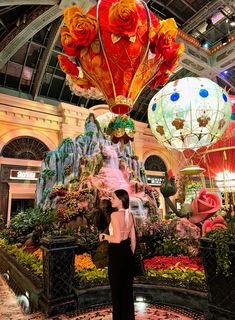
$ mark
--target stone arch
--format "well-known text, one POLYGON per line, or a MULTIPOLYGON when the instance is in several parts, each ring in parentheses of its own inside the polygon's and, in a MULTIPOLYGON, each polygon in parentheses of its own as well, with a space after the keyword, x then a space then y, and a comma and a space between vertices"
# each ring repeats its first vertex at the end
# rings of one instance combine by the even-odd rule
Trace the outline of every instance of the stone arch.
POLYGON ((28 129, 20 129, 22 128, 19 129, 10 131, 0 137, 0 154, 1 154, 4 147, 7 144, 11 141, 17 138, 24 137, 31 137, 36 139, 42 142, 46 145, 49 150, 51 150, 55 149, 57 145, 53 142, 46 136, 43 133, 28 129))
POLYGON ((145 170, 152 171, 164 172, 167 171, 167 167, 164 160, 160 157, 157 155, 151 155, 149 156, 148 156, 144 163, 145 170))

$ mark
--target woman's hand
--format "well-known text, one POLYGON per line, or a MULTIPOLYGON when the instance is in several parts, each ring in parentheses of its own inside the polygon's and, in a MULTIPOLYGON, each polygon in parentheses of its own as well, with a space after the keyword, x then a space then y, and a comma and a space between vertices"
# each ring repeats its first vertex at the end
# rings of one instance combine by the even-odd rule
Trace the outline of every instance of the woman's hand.
POLYGON ((106 234, 102 233, 100 234, 99 235, 99 241, 103 241, 107 239, 105 239, 106 234))

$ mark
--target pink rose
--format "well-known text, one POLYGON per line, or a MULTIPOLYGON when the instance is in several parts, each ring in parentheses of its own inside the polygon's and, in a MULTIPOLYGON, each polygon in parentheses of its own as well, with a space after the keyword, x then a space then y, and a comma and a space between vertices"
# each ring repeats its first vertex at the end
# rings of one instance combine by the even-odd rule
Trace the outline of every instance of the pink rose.
POLYGON ((220 198, 217 194, 213 193, 207 192, 207 190, 203 188, 200 192, 198 196, 193 200, 191 206, 192 206, 192 210, 193 212, 192 217, 189 218, 190 222, 194 223, 198 223, 203 221, 213 216, 221 207, 221 202, 220 198))

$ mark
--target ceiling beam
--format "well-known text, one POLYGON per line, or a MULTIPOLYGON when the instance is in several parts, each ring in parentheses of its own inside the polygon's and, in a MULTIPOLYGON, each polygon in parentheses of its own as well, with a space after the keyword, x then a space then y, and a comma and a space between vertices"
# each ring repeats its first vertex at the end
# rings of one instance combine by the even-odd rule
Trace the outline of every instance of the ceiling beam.
POLYGON ((24 23, 18 27, 14 28, 1 43, 0 48, 0 68, 2 68, 5 64, 22 46, 40 30, 60 16, 62 16, 63 12, 57 5, 51 7, 45 6, 38 6, 31 15, 27 18, 26 27, 24 23))
POLYGON ((0 68, 2 68, 11 57, 31 38, 39 31, 47 25, 59 17, 63 15, 63 10, 65 7, 72 6, 74 3, 77 4, 84 9, 85 12, 91 8, 96 2, 95 0, 61 0, 59 5, 49 6, 41 6, 42 2, 41 0, 37 3, 41 2, 39 7, 38 5, 31 15, 30 14, 25 24, 20 25, 20 26, 15 28, 1 41, 0 48, 0 68))
POLYGON ((228 85, 228 87, 230 87, 234 92, 235 90, 235 85, 234 87, 233 83, 230 82, 229 79, 227 79, 223 77, 219 74, 219 75, 216 76, 224 82, 224 83, 228 85))
POLYGON ((59 0, 10 0, 12 1, 6 0, 0 0, 0 7, 2 6, 6 6, 23 5, 54 5, 59 3, 61 1, 59 0))
POLYGON ((96 5, 97 1, 95 0, 61 0, 59 5, 62 10, 63 10, 68 7, 70 7, 76 5, 82 8, 83 8, 84 12, 86 12, 92 7, 95 5, 96 5))
POLYGON ((161 2, 162 1, 154 0, 153 1, 153 2, 162 7, 172 14, 176 17, 183 23, 184 21, 184 19, 180 16, 173 10, 169 7, 161 2))
POLYGON ((205 22, 208 17, 208 14, 212 15, 216 12, 217 12, 220 7, 223 6, 224 2, 223 0, 214 0, 204 6, 197 12, 187 21, 183 24, 182 30, 186 33, 188 33, 195 29, 197 27, 203 22, 205 22))
POLYGON ((40 63, 37 69, 37 72, 35 78, 34 85, 32 89, 32 92, 33 100, 37 100, 36 99, 38 95, 42 80, 45 73, 46 67, 47 69, 48 62, 51 56, 52 51, 58 38, 59 34, 60 27, 62 26, 63 22, 63 17, 61 17, 54 21, 52 25, 47 43, 47 47, 44 49, 40 63))

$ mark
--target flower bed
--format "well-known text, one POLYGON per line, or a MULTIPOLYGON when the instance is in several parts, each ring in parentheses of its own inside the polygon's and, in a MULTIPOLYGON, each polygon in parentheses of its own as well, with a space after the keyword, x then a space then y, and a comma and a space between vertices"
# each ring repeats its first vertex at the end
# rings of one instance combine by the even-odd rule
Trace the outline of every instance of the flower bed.
MULTIPOLYGON (((145 283, 184 288, 206 292, 207 290, 204 271, 201 259, 196 257, 190 257, 182 256, 174 257, 157 256, 151 259, 145 259, 144 264, 146 271, 146 277, 139 277, 135 279, 135 283, 145 283)), ((96 268, 92 261, 90 256, 86 254, 78 256, 74 261, 82 261, 76 269, 76 287, 85 288, 109 284, 108 283, 108 275, 107 268, 96 268)))
POLYGON ((39 276, 32 272, 32 262, 36 263, 37 258, 29 253, 22 252, 22 250, 13 248, 13 246, 6 246, 0 238, 0 272, 4 277, 6 281, 11 288, 15 293, 17 297, 21 298, 23 297, 25 303, 21 305, 26 313, 37 311, 39 307, 39 300, 42 295, 43 291, 43 285, 42 280, 39 276))
POLYGON ((180 287, 195 290, 203 291, 207 291, 207 286, 206 286, 204 270, 203 268, 201 259, 197 257, 177 256, 178 257, 170 256, 157 256, 151 259, 145 259, 144 264, 146 271, 146 279, 148 283, 155 283, 163 285, 168 285, 176 287, 180 287))
POLYGON ((25 248, 19 248, 15 245, 11 245, 7 244, 4 240, 0 239, 0 247, 3 247, 10 255, 14 256, 17 261, 25 267, 29 269, 33 272, 35 276, 42 277, 43 272, 42 259, 40 258, 41 254, 41 251, 39 248, 35 253, 31 253, 25 250, 25 248))

